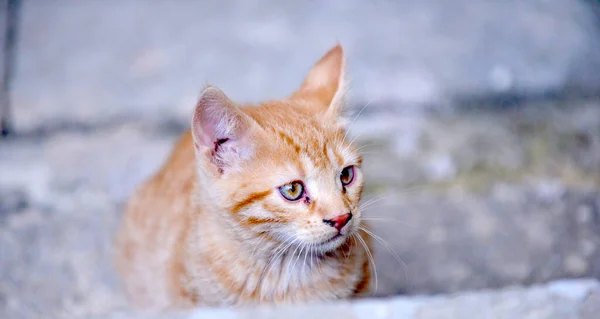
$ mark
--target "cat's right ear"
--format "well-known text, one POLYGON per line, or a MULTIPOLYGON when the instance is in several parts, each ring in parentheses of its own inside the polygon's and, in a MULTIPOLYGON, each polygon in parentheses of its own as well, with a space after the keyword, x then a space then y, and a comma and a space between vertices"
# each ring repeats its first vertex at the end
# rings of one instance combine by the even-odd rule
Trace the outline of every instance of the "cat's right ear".
POLYGON ((292 99, 309 100, 316 100, 321 107, 317 110, 327 118, 339 119, 343 109, 346 91, 345 69, 346 61, 342 46, 338 44, 330 50, 312 67, 301 86, 291 97, 292 99))
POLYGON ((191 125, 191 129, 197 156, 203 156, 216 172, 221 173, 234 169, 243 161, 247 160, 252 156, 253 146, 251 135, 251 130, 254 123, 248 116, 241 112, 223 92, 215 87, 209 86, 202 93, 196 106, 191 125))

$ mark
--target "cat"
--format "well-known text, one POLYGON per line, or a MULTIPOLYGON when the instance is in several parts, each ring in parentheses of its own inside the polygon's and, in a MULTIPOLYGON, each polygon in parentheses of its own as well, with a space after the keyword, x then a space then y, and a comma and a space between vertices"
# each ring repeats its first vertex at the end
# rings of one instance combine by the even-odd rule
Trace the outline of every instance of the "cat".
POLYGON ((339 43, 314 65, 298 90, 286 99, 269 101, 255 106, 237 106, 219 89, 208 85, 201 94, 191 120, 191 129, 183 134, 163 167, 137 189, 126 205, 122 224, 116 238, 116 265, 129 299, 134 306, 146 309, 179 309, 197 306, 236 306, 324 301, 363 296, 371 290, 371 258, 369 238, 359 231, 362 223, 359 207, 364 182, 361 154, 346 138, 347 122, 343 115, 345 88, 345 55, 339 43))

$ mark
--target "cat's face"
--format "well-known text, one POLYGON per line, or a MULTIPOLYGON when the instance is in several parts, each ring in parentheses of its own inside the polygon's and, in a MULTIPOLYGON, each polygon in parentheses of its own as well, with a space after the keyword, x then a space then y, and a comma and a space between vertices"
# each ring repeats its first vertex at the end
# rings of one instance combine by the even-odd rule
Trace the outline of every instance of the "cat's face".
POLYGON ((241 238, 254 238, 281 243, 283 249, 287 244, 318 252, 324 252, 334 250, 348 240, 358 231, 360 224, 359 203, 364 182, 361 166, 362 159, 356 149, 349 143, 340 115, 343 93, 343 54, 340 46, 332 50, 315 65, 299 90, 288 99, 265 103, 258 106, 238 108, 220 91, 214 88, 206 89, 199 102, 192 124, 197 158, 202 178, 211 182, 206 191, 211 193, 206 195, 227 215, 222 217, 241 238))

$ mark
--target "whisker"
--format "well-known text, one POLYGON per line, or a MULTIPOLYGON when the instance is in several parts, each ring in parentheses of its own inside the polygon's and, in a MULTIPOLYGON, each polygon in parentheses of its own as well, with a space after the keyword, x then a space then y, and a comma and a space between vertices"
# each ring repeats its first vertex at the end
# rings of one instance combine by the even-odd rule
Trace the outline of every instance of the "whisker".
POLYGON ((326 283, 329 289, 333 291, 334 290, 333 288, 329 282, 329 280, 326 280, 326 277, 323 271, 322 272, 321 264, 319 263, 317 263, 317 270, 321 276, 321 277, 326 283))
POLYGON ((357 119, 368 106, 372 103, 373 99, 372 99, 367 103, 366 103, 356 115, 350 124, 346 128, 346 132, 342 140, 343 141, 345 141, 349 131, 350 131, 350 129, 357 119))
POLYGON ((382 194, 372 198, 362 201, 359 206, 360 209, 364 209, 371 206, 372 204, 382 202, 380 201, 386 200, 395 196, 402 195, 406 195, 418 191, 425 189, 431 185, 425 184, 418 184, 420 185, 414 185, 397 191, 389 192, 385 193, 387 194, 382 194))
POLYGON ((358 228, 363 231, 367 234, 369 235, 380 243, 392 253, 397 261, 404 267, 405 279, 407 282, 409 278, 407 271, 408 267, 405 262, 401 260, 400 256, 397 253, 391 246, 391 244, 390 244, 382 238, 366 228, 366 227, 362 226, 358 228))
POLYGON ((363 158, 367 157, 368 158, 372 156, 381 157, 383 158, 387 156, 386 155, 380 151, 374 150, 370 150, 372 151, 359 151, 360 156, 364 157, 363 158))
POLYGON ((351 145, 365 132, 363 131, 359 132, 357 135, 356 134, 353 138, 349 143, 351 145))
POLYGON ((385 198, 383 197, 385 196, 382 196, 378 197, 372 198, 360 203, 359 206, 359 210, 361 210, 361 211, 373 206, 373 205, 381 203, 385 198))
POLYGON ((368 216, 364 217, 361 217, 362 220, 367 221, 379 221, 392 222, 400 224, 406 226, 410 228, 415 228, 415 226, 413 225, 408 224, 408 223, 393 219, 389 218, 379 217, 373 217, 368 216))
POLYGON ((285 281, 288 286, 288 290, 289 288, 289 284, 290 284, 289 280, 292 275, 293 270, 294 272, 294 267, 295 263, 293 263, 294 258, 298 249, 301 247, 301 242, 298 246, 297 244, 296 247, 292 253, 291 254, 290 260, 287 263, 285 269, 285 275, 286 281, 285 281), (291 265, 291 270, 290 268, 291 265))
POLYGON ((360 209, 363 209, 371 206, 375 204, 379 204, 382 200, 383 202, 383 198, 378 198, 380 199, 375 199, 361 203, 359 206, 360 209))
POLYGON ((265 265, 261 274, 259 278, 260 285, 260 289, 261 293, 259 298, 262 302, 263 294, 263 286, 264 280, 266 277, 267 272, 271 270, 270 269, 274 263, 278 258, 280 248, 281 250, 282 253, 286 249, 281 249, 285 245, 286 245, 286 241, 282 242, 275 248, 274 252, 269 258, 266 265, 265 265))
POLYGON ((314 267, 313 258, 314 250, 313 252, 313 248, 311 245, 311 268, 314 267))
MULTIPOLYGON (((343 250, 344 258, 347 259, 349 258, 349 254, 347 250, 346 252, 346 249, 343 250)), ((347 248, 347 245, 346 242, 344 245, 346 246, 345 248, 347 248)))
POLYGON ((296 240, 295 238, 294 240, 285 245, 283 249, 282 249, 274 255, 265 267, 265 271, 264 269, 262 276, 261 274, 261 282, 263 278, 264 280, 263 276, 270 272, 276 261, 282 261, 282 259, 280 259, 288 248, 297 241, 296 240))
POLYGON ((363 238, 362 238, 358 235, 354 234, 364 248, 370 262, 373 268, 373 269, 375 276, 375 291, 374 289, 373 295, 377 292, 378 286, 378 278, 377 269, 375 263, 375 261, 371 252, 363 238))
POLYGON ((304 280, 307 276, 305 271, 306 265, 306 259, 308 254, 309 248, 312 244, 308 244, 310 245, 306 247, 307 248, 304 252, 304 258, 302 263, 301 274, 301 279, 303 283, 304 281, 306 285, 307 283, 308 285, 308 281, 305 282, 305 280, 304 280))
MULTIPOLYGON (((303 251, 305 246, 301 243, 300 242, 301 249, 296 258, 296 260, 293 264, 290 271, 295 272, 295 267, 301 256, 302 252, 303 251)), ((292 258, 293 260, 293 255, 292 258)))
POLYGON ((267 238, 267 236, 265 235, 260 235, 260 239, 255 248, 253 249, 251 254, 254 255, 258 249, 258 248, 262 246, 261 245, 265 238, 267 238))
POLYGON ((303 263, 304 266, 306 263, 308 252, 312 245, 313 244, 308 244, 310 245, 306 248, 308 248, 305 253, 303 263))
POLYGON ((364 149, 368 147, 375 146, 378 144, 372 143, 369 144, 365 144, 360 146, 356 148, 356 151, 360 151, 359 152, 364 149))
POLYGON ((361 204, 368 204, 374 202, 378 202, 383 200, 387 197, 385 196, 390 196, 388 195, 379 195, 368 198, 362 201, 361 204))
POLYGON ((363 205, 364 204, 372 202, 375 202, 380 201, 385 197, 382 195, 378 195, 380 196, 374 196, 376 197, 369 198, 363 201, 363 205))

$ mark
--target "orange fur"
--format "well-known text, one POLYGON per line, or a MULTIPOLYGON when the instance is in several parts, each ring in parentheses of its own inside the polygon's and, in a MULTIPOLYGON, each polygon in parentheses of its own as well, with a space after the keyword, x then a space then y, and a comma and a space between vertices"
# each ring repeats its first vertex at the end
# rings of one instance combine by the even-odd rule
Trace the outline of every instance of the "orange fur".
POLYGON ((326 54, 312 69, 299 90, 287 99, 267 102, 254 106, 236 106, 218 89, 211 87, 205 89, 200 98, 192 122, 192 129, 181 137, 170 157, 158 173, 141 185, 127 204, 123 221, 116 243, 116 264, 131 300, 134 304, 147 309, 163 309, 196 306, 248 305, 264 303, 290 303, 353 297, 367 292, 370 280, 368 256, 362 243, 369 243, 359 233, 361 215, 358 207, 364 182, 360 167, 362 159, 356 150, 345 138, 346 133, 340 113, 343 105, 344 85, 343 79, 344 59, 342 48, 338 45, 326 54), (302 181, 305 191, 301 200, 290 202, 280 194, 279 187, 294 181, 302 181), (354 181, 346 187, 341 184, 340 175, 344 167, 354 165, 354 181), (351 211, 352 217, 339 233, 331 219, 351 211))

